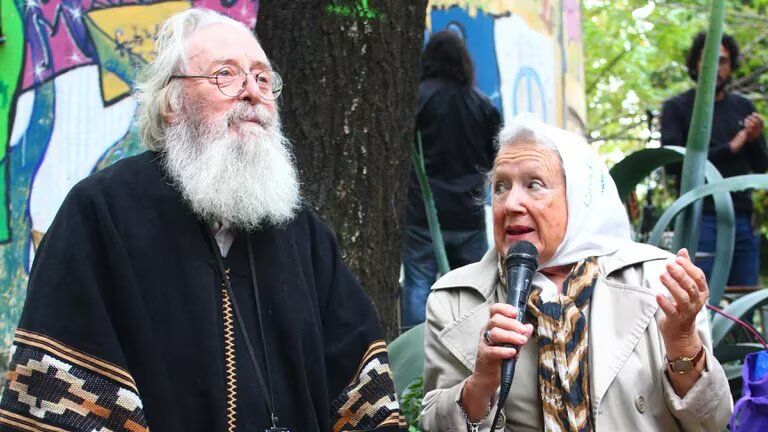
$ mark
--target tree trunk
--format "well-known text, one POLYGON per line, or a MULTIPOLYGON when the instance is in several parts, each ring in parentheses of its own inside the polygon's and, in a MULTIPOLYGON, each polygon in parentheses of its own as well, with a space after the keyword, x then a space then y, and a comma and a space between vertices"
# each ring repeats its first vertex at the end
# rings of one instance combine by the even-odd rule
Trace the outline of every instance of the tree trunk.
POLYGON ((284 78, 285 88, 281 97, 281 115, 286 134, 293 143, 301 177, 303 195, 336 232, 344 258, 375 303, 388 340, 397 335, 398 321, 397 311, 404 203, 410 160, 420 67, 419 56, 423 38, 427 0, 332 0, 320 2, 305 0, 261 0, 259 7, 257 34, 264 49, 284 78))

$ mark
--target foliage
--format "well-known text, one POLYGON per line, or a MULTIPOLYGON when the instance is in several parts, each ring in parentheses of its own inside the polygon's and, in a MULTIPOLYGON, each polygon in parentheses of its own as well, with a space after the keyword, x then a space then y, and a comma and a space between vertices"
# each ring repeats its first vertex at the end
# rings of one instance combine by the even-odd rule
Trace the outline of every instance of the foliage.
MULTIPOLYGON (((584 5, 584 34, 585 62, 584 66, 588 107, 587 129, 589 138, 609 161, 615 162, 632 151, 649 146, 657 146, 659 138, 658 121, 661 105, 665 99, 692 87, 684 65, 685 56, 694 34, 706 29, 710 0, 673 1, 621 0, 585 0, 584 5)), ((751 98, 764 116, 768 114, 768 67, 764 64, 768 54, 768 29, 765 18, 768 0, 725 0, 725 32, 733 35, 740 44, 742 52, 742 66, 734 75, 733 88, 751 98)))
MULTIPOLYGON (((664 100, 692 87, 693 83, 687 76, 684 60, 694 34, 707 28, 710 0, 673 1, 623 0, 585 0, 583 10, 585 62, 584 66, 588 108, 587 132, 589 139, 611 165, 633 151, 659 145, 659 119, 661 107, 664 100)), ((764 61, 768 56, 768 28, 765 17, 768 10, 768 0, 726 0, 724 31, 733 35, 741 46, 741 68, 735 72, 732 88, 750 98, 764 118, 768 116, 768 67, 764 61)), ((645 180, 638 189, 639 206, 644 210, 642 218, 633 220, 637 232, 647 232, 663 209, 670 205, 676 191, 669 187, 670 180, 660 171, 645 180)), ((754 193, 757 224, 764 236, 768 240, 768 194, 754 193)), ((768 275, 767 262, 761 274, 768 275)))
POLYGON ((409 426, 408 432, 419 432, 419 419, 422 408, 423 386, 423 376, 420 376, 410 384, 404 391, 399 401, 402 413, 406 420, 409 426))

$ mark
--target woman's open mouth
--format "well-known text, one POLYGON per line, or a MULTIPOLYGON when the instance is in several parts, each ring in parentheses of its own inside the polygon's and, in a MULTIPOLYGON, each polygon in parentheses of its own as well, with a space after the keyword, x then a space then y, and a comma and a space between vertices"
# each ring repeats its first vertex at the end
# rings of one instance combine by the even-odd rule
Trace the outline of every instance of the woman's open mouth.
POLYGON ((507 227, 506 230, 506 234, 512 236, 517 236, 526 234, 534 231, 534 229, 530 227, 519 225, 513 225, 515 226, 507 227))

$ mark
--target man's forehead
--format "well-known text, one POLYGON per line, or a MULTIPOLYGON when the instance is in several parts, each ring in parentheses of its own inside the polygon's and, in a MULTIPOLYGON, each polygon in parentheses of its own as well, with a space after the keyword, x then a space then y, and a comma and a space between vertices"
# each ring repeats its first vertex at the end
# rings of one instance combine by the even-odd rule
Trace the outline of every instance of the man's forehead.
POLYGON ((190 65, 205 66, 209 64, 231 62, 240 63, 244 61, 251 65, 260 65, 265 66, 269 65, 269 61, 265 53, 253 35, 243 29, 227 24, 217 24, 196 31, 190 36, 187 42, 187 54, 190 65))

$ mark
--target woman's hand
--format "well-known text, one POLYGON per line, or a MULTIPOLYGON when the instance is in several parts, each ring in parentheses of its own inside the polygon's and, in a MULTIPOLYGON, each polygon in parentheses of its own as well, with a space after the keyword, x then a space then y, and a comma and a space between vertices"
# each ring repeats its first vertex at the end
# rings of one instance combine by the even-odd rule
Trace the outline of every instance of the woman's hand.
POLYGON ((490 319, 479 335, 479 341, 474 371, 465 384, 461 398, 461 405, 471 420, 476 421, 483 417, 496 390, 500 384, 500 371, 503 360, 510 359, 517 355, 517 349, 503 345, 516 345, 522 347, 531 337, 534 327, 530 324, 523 324, 517 320, 517 309, 510 305, 502 303, 491 304, 490 319))
MULTIPOLYGON (((675 262, 667 263, 667 271, 660 276, 661 281, 667 288, 672 298, 661 294, 657 294, 657 301, 664 314, 659 321, 659 330, 663 339, 668 360, 674 360, 682 357, 693 358, 702 348, 702 343, 696 330, 696 319, 697 315, 708 300, 709 292, 707 283, 704 273, 692 263, 686 249, 682 249, 678 252, 675 262)), ((704 367, 704 362, 700 360, 694 365, 694 369, 684 374, 668 373, 672 385, 678 395, 683 398, 699 378, 704 367)))
POLYGON ((692 343, 694 338, 697 343, 696 349, 700 348, 700 343, 696 330, 696 316, 708 300, 709 292, 707 282, 703 271, 694 265, 691 261, 687 250, 683 248, 678 252, 676 260, 667 264, 667 271, 660 276, 661 281, 669 291, 671 298, 661 294, 656 295, 657 301, 664 314, 659 323, 660 331, 666 342, 676 341, 680 343, 692 343))

